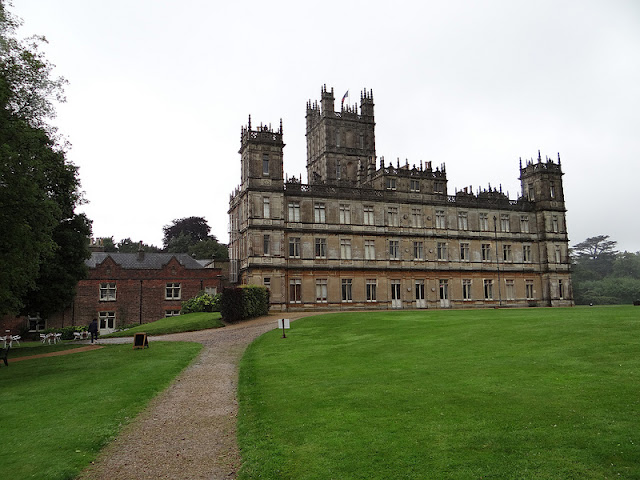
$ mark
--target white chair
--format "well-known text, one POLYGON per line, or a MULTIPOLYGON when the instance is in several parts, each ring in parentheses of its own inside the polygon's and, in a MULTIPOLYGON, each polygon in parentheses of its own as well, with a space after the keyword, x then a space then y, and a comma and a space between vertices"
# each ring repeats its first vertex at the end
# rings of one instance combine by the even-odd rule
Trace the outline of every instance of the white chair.
POLYGON ((43 344, 46 343, 47 337, 47 335, 45 334, 40 334, 40 339, 43 344))
POLYGON ((56 339, 56 343, 62 341, 61 336, 62 338, 62 333, 56 333, 55 335, 56 339))
POLYGON ((12 342, 16 342, 19 346, 20 344, 19 339, 20 341, 21 337, 20 335, 13 335, 11 339, 12 342))
POLYGON ((0 336, 0 341, 4 342, 3 343, 3 348, 6 348, 7 338, 7 336, 0 336))
POLYGON ((74 338, 74 340, 81 340, 82 336, 81 332, 73 332, 74 338))

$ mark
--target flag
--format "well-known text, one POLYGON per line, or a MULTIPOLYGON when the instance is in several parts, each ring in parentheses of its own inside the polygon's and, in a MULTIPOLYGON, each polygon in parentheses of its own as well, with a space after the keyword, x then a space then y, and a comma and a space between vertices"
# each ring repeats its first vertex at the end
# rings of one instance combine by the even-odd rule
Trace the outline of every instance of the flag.
POLYGON ((349 97, 349 91, 347 90, 342 99, 341 104, 341 108, 343 107, 345 99, 349 97))

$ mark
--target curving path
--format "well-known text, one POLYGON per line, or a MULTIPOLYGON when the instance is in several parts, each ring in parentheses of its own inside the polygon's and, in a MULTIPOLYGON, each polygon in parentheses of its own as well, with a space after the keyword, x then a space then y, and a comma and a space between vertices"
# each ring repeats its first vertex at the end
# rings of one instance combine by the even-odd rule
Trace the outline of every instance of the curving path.
MULTIPOLYGON (((95 464, 85 470, 79 478, 112 480, 125 479, 235 479, 241 460, 236 440, 237 392, 238 363, 245 349, 254 339, 277 326, 277 319, 285 316, 292 320, 313 314, 301 312, 267 316, 218 329, 150 337, 150 343, 154 340, 191 341, 202 343, 204 347, 200 355, 173 383, 168 389, 153 400, 146 410, 124 428, 120 435, 102 451, 95 464)), ((99 343, 132 343, 132 338, 101 339, 99 343)))

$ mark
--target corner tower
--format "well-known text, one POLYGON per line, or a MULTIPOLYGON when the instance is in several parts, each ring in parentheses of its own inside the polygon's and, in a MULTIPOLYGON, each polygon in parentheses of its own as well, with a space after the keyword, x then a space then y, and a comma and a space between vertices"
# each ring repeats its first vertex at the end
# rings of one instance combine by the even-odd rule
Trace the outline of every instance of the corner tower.
POLYGON ((256 130, 252 130, 251 123, 251 117, 249 116, 248 126, 241 129, 241 146, 239 152, 241 156, 241 188, 272 186, 283 187, 283 149, 285 145, 283 141, 283 135, 282 120, 280 120, 280 128, 275 132, 270 125, 260 125, 256 130))
POLYGON ((321 88, 321 102, 307 102, 306 124, 307 150, 307 174, 309 183, 357 183, 358 170, 371 164, 375 165, 375 127, 373 93, 365 89, 360 95, 360 115, 357 105, 341 105, 340 112, 334 112, 334 90, 327 91, 326 85, 321 88))

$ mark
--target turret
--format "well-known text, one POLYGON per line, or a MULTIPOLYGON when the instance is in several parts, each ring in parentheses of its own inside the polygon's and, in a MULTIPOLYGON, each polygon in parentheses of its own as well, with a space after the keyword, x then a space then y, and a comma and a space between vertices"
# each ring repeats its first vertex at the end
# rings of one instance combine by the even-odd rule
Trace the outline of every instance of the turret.
POLYGON ((241 146, 239 152, 241 156, 241 187, 245 188, 255 181, 262 185, 283 185, 283 150, 284 149, 282 119, 278 130, 273 130, 270 125, 261 125, 254 131, 251 126, 251 117, 249 116, 248 126, 241 129, 241 146))

